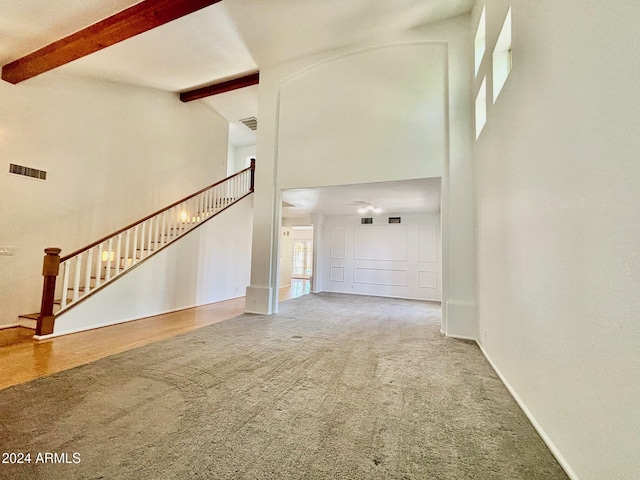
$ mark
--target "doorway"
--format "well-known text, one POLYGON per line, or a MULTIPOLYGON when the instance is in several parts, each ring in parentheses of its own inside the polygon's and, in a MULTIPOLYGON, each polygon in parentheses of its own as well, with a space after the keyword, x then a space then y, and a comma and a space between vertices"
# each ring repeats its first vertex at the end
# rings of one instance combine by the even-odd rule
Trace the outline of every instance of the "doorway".
POLYGON ((293 226, 282 227, 280 250, 279 286, 280 290, 279 301, 300 296, 310 293, 314 267, 313 262, 313 225, 295 225, 293 226))

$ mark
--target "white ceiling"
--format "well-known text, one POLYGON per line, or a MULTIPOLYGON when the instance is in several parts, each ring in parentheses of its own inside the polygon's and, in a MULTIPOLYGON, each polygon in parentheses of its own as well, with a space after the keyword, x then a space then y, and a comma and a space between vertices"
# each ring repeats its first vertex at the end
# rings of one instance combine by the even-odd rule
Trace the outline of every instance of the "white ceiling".
MULTIPOLYGON (((180 92, 227 79, 297 58, 378 38, 384 39, 385 35, 466 13, 471 10, 474 0, 225 0, 192 14, 60 67, 60 73, 174 92, 180 92)), ((137 3, 137 0, 0 0, 0 66, 5 64, 137 3)), ((284 217, 302 217, 311 213, 330 215, 356 214, 359 204, 370 202, 382 208, 387 213, 436 212, 440 209, 440 179, 421 179, 408 181, 283 191, 283 200, 296 206, 283 208, 284 217)), ((243 118, 258 117, 258 85, 200 100, 230 122, 230 142, 236 146, 256 144, 256 134, 237 121, 243 118)))
MULTIPOLYGON (((466 13, 472 8, 473 0, 225 0, 187 16, 60 67, 59 71, 68 74, 176 92, 183 91, 319 52, 377 38, 392 32, 406 30, 417 26, 466 13)), ((139 2, 131 0, 0 0, 0 65, 5 64, 139 2)), ((257 114, 257 87, 201 100, 231 122, 257 114)), ((245 132, 233 143, 245 145, 256 138, 245 132)), ((231 131, 243 133, 244 126, 237 124, 231 131)))
POLYGON ((441 185, 440 178, 431 178, 364 184, 284 190, 282 194, 283 207, 281 215, 285 218, 305 218, 310 214, 333 215, 358 215, 357 209, 366 204, 371 204, 384 210, 380 215, 393 214, 439 212, 441 203, 441 185), (284 206, 285 202, 294 206, 284 206))

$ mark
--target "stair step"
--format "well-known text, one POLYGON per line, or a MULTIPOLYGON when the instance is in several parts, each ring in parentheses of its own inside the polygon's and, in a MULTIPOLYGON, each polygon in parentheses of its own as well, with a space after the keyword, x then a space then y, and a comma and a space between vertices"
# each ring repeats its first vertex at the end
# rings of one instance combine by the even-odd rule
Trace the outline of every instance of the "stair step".
POLYGON ((37 321, 40 315, 40 314, 38 311, 37 313, 33 313, 21 315, 19 315, 19 318, 22 318, 30 320, 35 320, 37 321))
MULTIPOLYGON (((55 304, 53 305, 61 305, 62 303, 62 299, 55 299, 53 303, 55 304)), ((67 299, 66 303, 68 304, 72 302, 74 300, 71 298, 67 298, 67 299)))

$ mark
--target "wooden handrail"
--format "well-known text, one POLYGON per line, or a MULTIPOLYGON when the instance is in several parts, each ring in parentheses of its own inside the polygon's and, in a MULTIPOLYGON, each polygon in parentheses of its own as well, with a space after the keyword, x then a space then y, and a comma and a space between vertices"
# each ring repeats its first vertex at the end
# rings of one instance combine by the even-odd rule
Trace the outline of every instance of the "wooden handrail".
POLYGON ((255 180, 255 159, 252 159, 249 167, 204 188, 167 206, 72 253, 60 258, 60 248, 46 248, 43 268, 44 281, 41 307, 35 335, 47 335, 53 333, 56 315, 92 295, 99 289, 121 274, 138 265, 150 255, 170 244, 179 237, 212 218, 232 205, 254 192, 255 180), (196 208, 196 216, 186 220, 171 219, 171 210, 178 206, 183 205, 186 211, 190 211, 189 203, 196 208), (63 267, 62 297, 59 301, 61 306, 60 311, 53 313, 55 300, 56 282, 61 266, 63 267), (168 219, 164 212, 170 212, 168 219))
POLYGON ((60 262, 66 261, 73 257, 98 245, 119 234, 144 222, 149 219, 166 211, 202 193, 245 172, 251 170, 251 191, 253 191, 254 183, 255 160, 253 160, 251 166, 202 189, 182 199, 175 202, 170 205, 155 212, 129 225, 103 237, 96 241, 61 258, 60 262))

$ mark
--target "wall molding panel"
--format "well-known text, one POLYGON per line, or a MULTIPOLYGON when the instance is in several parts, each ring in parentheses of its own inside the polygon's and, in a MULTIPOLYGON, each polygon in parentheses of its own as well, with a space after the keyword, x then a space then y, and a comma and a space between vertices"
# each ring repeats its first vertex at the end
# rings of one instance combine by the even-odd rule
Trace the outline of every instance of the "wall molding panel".
POLYGON ((331 268, 330 266, 330 280, 333 282, 344 282, 344 267, 336 267, 332 266, 331 268))
POLYGON ((354 283, 391 286, 407 286, 407 270, 365 268, 360 268, 356 267, 354 270, 354 283))
POLYGON ((374 216, 372 225, 361 225, 359 216, 328 216, 324 218, 323 248, 319 256, 320 269, 327 273, 319 277, 322 291, 368 295, 441 301, 442 270, 441 263, 440 213, 402 214, 402 224, 386 224, 389 214, 374 216))
POLYGON ((419 225, 419 233, 418 237, 419 241, 419 261, 424 262, 435 262, 438 260, 437 251, 437 224, 429 224, 427 225, 419 225))
POLYGON ((331 229, 331 236, 330 243, 331 247, 330 258, 333 259, 345 259, 345 226, 333 226, 331 229))
POLYGON ((354 260, 360 260, 391 261, 407 261, 407 229, 405 225, 373 225, 371 226, 356 226, 355 231, 354 260))
POLYGON ((437 288, 438 284, 437 279, 437 272, 433 271, 418 271, 418 288, 429 288, 433 289, 437 288))

